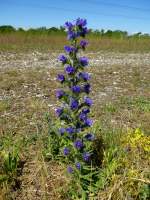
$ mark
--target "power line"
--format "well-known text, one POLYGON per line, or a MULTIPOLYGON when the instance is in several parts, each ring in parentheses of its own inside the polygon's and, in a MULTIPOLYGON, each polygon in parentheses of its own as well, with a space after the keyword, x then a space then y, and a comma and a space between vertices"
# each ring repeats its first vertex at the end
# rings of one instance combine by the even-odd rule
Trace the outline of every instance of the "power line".
MULTIPOLYGON (((92 12, 87 10, 74 9, 70 8, 65 8, 53 6, 49 6, 37 4, 30 4, 32 3, 28 4, 14 3, 13 2, 12 6, 27 7, 31 8, 31 7, 35 8, 44 9, 50 10, 51 9, 55 10, 59 10, 67 12, 73 12, 82 13, 96 15, 100 16, 113 17, 120 17, 132 20, 150 20, 150 19, 141 17, 129 16, 121 14, 115 14, 100 12, 94 12, 96 11, 92 12)), ((4 2, 4 4, 7 4, 7 2, 4 2)), ((10 2, 9 5, 10 7, 10 2)))
POLYGON ((142 8, 131 6, 120 4, 114 3, 110 3, 102 1, 95 1, 97 0, 92 1, 88 0, 81 0, 87 3, 94 4, 99 5, 97 4, 101 5, 115 7, 124 8, 128 9, 137 10, 144 12, 150 12, 150 9, 144 8, 142 8))

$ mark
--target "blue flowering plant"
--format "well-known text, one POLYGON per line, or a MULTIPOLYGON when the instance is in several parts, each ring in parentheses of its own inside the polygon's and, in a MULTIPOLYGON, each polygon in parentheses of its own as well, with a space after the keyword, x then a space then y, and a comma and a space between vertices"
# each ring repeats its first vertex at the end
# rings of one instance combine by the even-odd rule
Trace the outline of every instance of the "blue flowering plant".
POLYGON ((90 110, 93 103, 92 99, 88 96, 91 90, 91 86, 89 82, 91 77, 89 73, 85 72, 89 63, 88 57, 82 56, 80 58, 80 52, 85 50, 88 44, 87 40, 84 39, 88 32, 87 26, 87 20, 78 18, 74 23, 66 22, 65 26, 67 33, 67 38, 70 42, 70 46, 64 46, 65 54, 61 54, 58 58, 62 65, 64 69, 64 74, 57 74, 57 79, 61 85, 61 89, 57 89, 56 96, 60 103, 60 106, 56 110, 56 114, 58 118, 59 116, 61 126, 59 128, 58 132, 61 139, 61 153, 65 160, 68 165, 67 169, 68 173, 72 174, 76 179, 80 180, 80 184, 83 190, 87 190, 90 182, 91 182, 91 177, 88 175, 91 170, 92 156, 93 156, 92 149, 92 144, 95 138, 93 133, 91 133, 90 128, 93 124, 93 120, 89 118, 90 110))

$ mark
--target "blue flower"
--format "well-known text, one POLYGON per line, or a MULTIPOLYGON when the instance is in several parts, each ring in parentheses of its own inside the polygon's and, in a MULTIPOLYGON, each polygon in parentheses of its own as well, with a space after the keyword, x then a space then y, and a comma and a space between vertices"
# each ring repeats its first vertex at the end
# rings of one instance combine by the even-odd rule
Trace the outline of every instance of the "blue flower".
POLYGON ((91 154, 87 152, 83 153, 83 159, 84 161, 89 162, 90 160, 91 154))
POLYGON ((86 114, 82 112, 79 114, 79 119, 82 121, 86 120, 87 118, 86 114))
POLYGON ((90 126, 88 127, 92 126, 93 122, 91 119, 86 119, 84 122, 86 126, 90 126))
POLYGON ((60 61, 64 64, 67 63, 67 57, 63 55, 61 55, 58 57, 59 61, 60 61))
POLYGON ((78 150, 82 149, 84 145, 83 144, 82 140, 78 139, 74 142, 74 147, 78 149, 78 150))
POLYGON ((61 82, 62 84, 65 80, 65 78, 63 74, 58 74, 57 76, 57 80, 61 82))
POLYGON ((56 93, 56 97, 59 99, 61 99, 65 94, 66 93, 62 90, 57 90, 56 93))
POLYGON ((70 75, 74 74, 75 70, 75 68, 73 66, 69 65, 65 68, 66 73, 70 75))
POLYGON ((82 113, 86 114, 90 112, 89 108, 83 108, 82 111, 82 113))
POLYGON ((81 170, 81 165, 78 161, 75 165, 78 170, 81 170))
POLYGON ((77 36, 77 34, 73 31, 69 31, 68 34, 67 38, 69 39, 67 40, 74 40, 77 36))
POLYGON ((80 42, 80 46, 82 49, 86 49, 84 48, 88 45, 88 41, 84 40, 81 40, 80 42))
POLYGON ((63 112, 63 108, 59 107, 61 108, 57 108, 56 111, 55 111, 57 116, 59 117, 63 112))
POLYGON ((85 93, 89 94, 90 90, 91 87, 89 83, 85 84, 83 88, 85 93))
POLYGON ((77 85, 72 87, 72 91, 75 93, 80 93, 81 89, 81 87, 77 85))
POLYGON ((79 61, 80 63, 83 67, 88 65, 88 59, 86 57, 83 57, 79 58, 79 61))
POLYGON ((66 132, 70 134, 74 133, 75 131, 76 130, 72 127, 68 127, 67 129, 66 127, 66 132))
POLYGON ((93 141, 95 137, 94 134, 90 133, 89 133, 85 135, 85 139, 87 139, 89 141, 93 141))
POLYGON ((65 128, 60 128, 59 131, 61 136, 64 135, 65 131, 66 131, 65 128))
POLYGON ((67 54, 68 53, 70 54, 76 51, 76 49, 74 47, 70 46, 64 46, 64 48, 67 54))
POLYGON ((84 72, 80 72, 78 76, 80 78, 81 78, 85 81, 89 80, 90 79, 90 75, 88 73, 84 72))
POLYGON ((81 36, 84 37, 85 37, 85 36, 89 31, 86 26, 85 29, 84 27, 80 33, 81 36))
POLYGON ((83 27, 87 25, 87 20, 85 19, 78 18, 76 21, 76 25, 82 28, 83 27))
POLYGON ((70 152, 69 148, 65 147, 63 151, 64 155, 67 156, 70 152))
POLYGON ((84 97, 84 101, 87 106, 91 106, 93 103, 92 99, 91 99, 88 97, 84 97))
POLYGON ((72 23, 70 22, 66 22, 64 26, 66 28, 70 31, 70 29, 71 31, 73 27, 74 27, 72 23))
POLYGON ((73 173, 73 168, 70 166, 69 165, 67 169, 68 173, 73 173))
POLYGON ((72 98, 70 104, 71 109, 74 110, 78 108, 79 104, 79 102, 75 99, 72 98))

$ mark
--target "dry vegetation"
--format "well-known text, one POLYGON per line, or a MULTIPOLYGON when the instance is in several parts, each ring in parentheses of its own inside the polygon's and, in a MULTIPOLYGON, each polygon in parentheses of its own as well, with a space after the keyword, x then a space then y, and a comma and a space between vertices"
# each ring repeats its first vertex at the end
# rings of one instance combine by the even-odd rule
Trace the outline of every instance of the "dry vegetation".
MULTIPOLYGON (((46 113, 51 113, 55 121, 54 110, 57 105, 55 94, 55 89, 59 87, 55 78, 57 73, 63 69, 57 65, 56 58, 65 43, 65 37, 39 37, 32 38, 10 35, 0 36, 0 48, 1 52, 0 61, 0 125, 0 156, 6 152, 11 151, 15 148, 19 148, 19 163, 17 167, 17 178, 10 182, 1 183, 2 179, 2 157, 0 157, 0 199, 33 200, 47 200, 66 199, 66 194, 69 182, 69 177, 64 176, 64 167, 57 161, 50 160, 44 156, 49 154, 48 137, 48 125, 45 118, 46 113), (47 51, 51 52, 58 49, 58 52, 48 54, 47 51), (29 51, 33 57, 25 53, 25 51, 29 51), (32 49, 36 50, 36 53, 32 53, 32 49), (42 53, 37 53, 38 49, 42 53)), ((101 52, 95 54, 89 53, 91 61, 91 66, 88 70, 92 75, 92 92, 91 96, 94 101, 94 105, 92 109, 92 116, 98 129, 98 134, 103 137, 105 147, 104 156, 100 178, 98 185, 99 192, 95 200, 148 200, 150 182, 149 169, 150 161, 149 152, 150 140, 149 136, 150 132, 150 87, 149 83, 150 71, 149 55, 150 43, 148 39, 142 40, 123 40, 90 38, 90 44, 89 51, 96 51, 100 50, 101 52), (132 55, 128 54, 110 53, 101 51, 101 50, 127 52, 131 51, 136 53, 132 55), (139 128, 144 132, 144 136, 140 131, 129 130, 129 128, 139 128), (95 61, 99 59, 99 63, 95 61)))
MULTIPOLYGON (((66 45, 66 37, 64 34, 62 35, 56 33, 54 36, 54 34, 48 35, 43 34, 43 35, 38 34, 38 35, 27 34, 17 33, 9 33, 7 34, 0 34, 0 50, 3 51, 30 51, 34 50, 45 51, 51 52, 55 50, 62 50, 63 46, 66 45)), ((97 51, 104 50, 112 52, 112 51, 119 52, 149 52, 150 50, 150 38, 126 38, 118 39, 105 37, 103 38, 99 36, 92 36, 92 35, 87 37, 87 40, 88 38, 90 44, 88 50, 96 52, 97 51)))
MULTIPOLYGON (((1 120, 1 150, 5 146, 6 149, 11 149, 12 145, 16 144, 20 141, 21 172, 18 176, 19 182, 18 186, 14 185, 1 188, 1 198, 12 199, 21 199, 25 200, 30 199, 61 199, 65 198, 64 190, 66 190, 68 181, 63 175, 63 167, 57 162, 45 160, 43 152, 48 153, 47 147, 45 148, 44 143, 47 139, 48 128, 44 117, 45 113, 50 112, 54 113, 54 109, 57 103, 54 96, 57 86, 55 79, 57 73, 63 69, 59 68, 18 68, 1 68, 0 86, 1 96, 0 104, 1 120)), ((128 128, 141 128, 147 134, 149 134, 150 126, 149 122, 150 114, 149 83, 149 66, 136 66, 132 65, 126 66, 115 65, 113 66, 90 67, 89 71, 92 75, 92 81, 93 93, 91 94, 94 100, 93 113, 93 117, 101 129, 98 133, 103 135, 106 146, 115 151, 112 147, 125 144, 120 142, 121 135, 126 133, 128 128)), ((111 171, 106 180, 107 187, 101 187, 98 199, 128 199, 130 192, 124 196, 120 197, 128 191, 128 187, 135 182, 134 190, 130 191, 135 194, 129 199, 135 199, 137 190, 136 183, 140 188, 141 178, 145 184, 149 183, 146 175, 148 168, 148 162, 143 152, 143 160, 137 163, 138 167, 133 168, 133 172, 129 171, 135 180, 131 180, 128 173, 129 185, 125 184, 126 180, 122 171, 115 175, 115 170, 118 169, 118 165, 111 171), (138 172, 134 170, 140 170, 143 172, 138 172), (110 181, 113 175, 112 182, 110 181)), ((128 171, 131 164, 132 166, 133 151, 132 152, 122 164, 128 171), (131 159, 129 163, 128 159, 131 159), (124 162, 126 162, 125 167, 124 162)), ((128 141, 126 141, 125 146, 128 145, 128 141)), ((113 166, 112 162, 108 163, 113 166)), ((138 159, 142 159, 139 155, 138 159)), ((137 158, 133 159, 137 162, 137 158)), ((105 166, 106 159, 103 166, 105 166)), ((118 159, 121 155, 120 152, 118 159)))

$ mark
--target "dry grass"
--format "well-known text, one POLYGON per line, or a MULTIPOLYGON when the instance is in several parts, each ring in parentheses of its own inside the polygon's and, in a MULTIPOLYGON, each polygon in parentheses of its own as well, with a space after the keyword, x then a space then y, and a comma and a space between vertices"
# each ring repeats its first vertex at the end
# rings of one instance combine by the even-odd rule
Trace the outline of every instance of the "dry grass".
MULTIPOLYGON (((35 35, 24 33, 10 33, 5 35, 1 34, 0 35, 0 50, 3 51, 30 51, 34 50, 47 51, 62 50, 63 46, 66 45, 66 36, 64 35, 55 34, 47 35, 46 34, 40 35, 39 34, 35 35)), ((120 52, 149 52, 150 50, 150 39, 148 38, 133 38, 123 39, 107 38, 103 38, 96 36, 91 36, 88 36, 89 43, 93 45, 89 45, 89 51, 100 51, 102 50, 120 52)))
MULTIPOLYGON (((49 199, 53 200, 58 199, 62 199, 61 195, 66 189, 68 181, 63 175, 63 167, 54 162, 47 162, 44 160, 42 152, 44 148, 43 146, 42 139, 47 137, 48 128, 44 118, 44 113, 49 112, 53 113, 57 103, 55 99, 55 89, 59 87, 55 80, 56 74, 63 69, 34 68, 26 69, 13 69, 11 68, 1 69, 0 84, 0 88, 1 98, 0 103, 1 121, 0 136, 3 140, 7 136, 15 142, 18 138, 23 138, 28 141, 26 146, 20 152, 22 159, 26 161, 21 178, 21 187, 18 191, 8 190, 8 199, 16 199, 29 200, 39 199, 44 200, 49 199)), ((93 90, 91 95, 94 100, 93 113, 93 117, 101 126, 102 132, 108 140, 109 136, 117 130, 125 130, 129 127, 139 127, 144 130, 147 135, 150 129, 149 119, 150 117, 150 106, 149 91, 148 87, 149 81, 148 66, 111 66, 98 68, 99 67, 90 68, 89 71, 92 75, 92 86, 93 90)), ((117 190, 123 182, 118 182, 118 184, 111 188, 112 194, 114 194, 114 190, 117 190)))
POLYGON ((49 35, 51 36, 43 35, 34 35, 11 33, 13 34, 0 35, 0 50, 5 51, 30 51, 34 50, 47 51, 61 50, 65 44, 66 42, 66 38, 65 36, 55 35, 49 35))
POLYGON ((149 156, 150 148, 150 140, 149 136, 144 135, 138 128, 135 132, 128 130, 128 133, 124 133, 121 137, 119 148, 116 145, 116 155, 112 157, 112 161, 110 163, 108 160, 110 150, 106 150, 104 161, 104 165, 105 165, 104 169, 107 169, 106 174, 109 174, 109 176, 102 176, 106 178, 105 191, 104 189, 99 192, 99 199, 103 200, 107 200, 109 199, 113 200, 140 199, 140 200, 144 199, 148 200, 150 195, 149 191, 150 179, 149 174, 150 154, 149 156))

